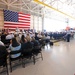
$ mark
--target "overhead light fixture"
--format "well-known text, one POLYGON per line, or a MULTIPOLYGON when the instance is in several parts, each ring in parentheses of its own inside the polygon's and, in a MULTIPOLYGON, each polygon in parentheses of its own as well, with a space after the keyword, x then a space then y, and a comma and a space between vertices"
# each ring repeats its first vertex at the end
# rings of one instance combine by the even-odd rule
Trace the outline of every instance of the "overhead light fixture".
POLYGON ((73 19, 75 19, 75 18, 59 10, 51 6, 50 6, 47 4, 41 1, 37 0, 32 0, 40 4, 52 9, 58 12, 60 12, 60 13, 65 15, 73 19))

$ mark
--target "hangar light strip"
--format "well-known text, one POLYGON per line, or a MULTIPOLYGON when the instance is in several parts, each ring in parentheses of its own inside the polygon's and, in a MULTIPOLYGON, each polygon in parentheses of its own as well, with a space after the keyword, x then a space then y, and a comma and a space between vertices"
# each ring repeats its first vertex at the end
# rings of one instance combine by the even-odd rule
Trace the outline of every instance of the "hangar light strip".
POLYGON ((47 4, 38 0, 32 0, 40 4, 50 8, 58 12, 60 12, 60 13, 65 15, 73 19, 75 19, 75 18, 59 10, 51 6, 50 6, 47 4))

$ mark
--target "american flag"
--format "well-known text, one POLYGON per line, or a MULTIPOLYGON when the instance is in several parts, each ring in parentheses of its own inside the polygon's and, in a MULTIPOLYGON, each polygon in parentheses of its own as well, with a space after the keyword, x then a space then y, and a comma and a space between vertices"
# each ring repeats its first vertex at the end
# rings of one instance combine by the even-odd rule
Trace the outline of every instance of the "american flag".
POLYGON ((20 13, 16 12, 15 12, 8 10, 4 10, 4 28, 15 29, 15 28, 24 29, 30 29, 30 14, 26 14, 22 13, 18 12, 20 13))

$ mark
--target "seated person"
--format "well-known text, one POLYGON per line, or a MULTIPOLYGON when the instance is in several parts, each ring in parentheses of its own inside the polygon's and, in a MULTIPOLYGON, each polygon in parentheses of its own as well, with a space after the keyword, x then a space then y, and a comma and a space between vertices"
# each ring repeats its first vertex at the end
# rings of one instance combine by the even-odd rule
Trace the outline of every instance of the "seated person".
POLYGON ((26 40, 29 41, 31 41, 31 38, 29 34, 26 35, 26 40))
MULTIPOLYGON (((5 46, 1 45, 0 46, 0 65, 4 64, 3 63, 7 61, 8 60, 4 60, 7 58, 8 53, 5 46), (4 58, 4 59, 3 60, 3 58, 4 58)), ((5 65, 6 64, 2 65, 5 66, 5 65)))
POLYGON ((6 39, 7 33, 5 31, 4 34, 1 35, 1 41, 5 44, 6 43, 6 39))
MULTIPOLYGON (((8 49, 11 51, 16 51, 21 49, 21 44, 18 43, 16 39, 17 38, 13 38, 11 41, 11 44, 10 44, 8 49)), ((15 58, 20 56, 22 54, 20 53, 12 55, 11 54, 11 58, 15 58)))
POLYGON ((40 45, 39 41, 37 39, 36 41, 34 37, 32 37, 32 41, 31 41, 33 44, 33 46, 37 46, 40 45))
POLYGON ((24 43, 23 43, 21 48, 22 52, 22 54, 25 50, 29 49, 32 49, 33 47, 33 43, 29 41, 28 41, 24 43))
POLYGON ((26 42, 25 36, 23 34, 21 37, 21 42, 22 44, 26 42))

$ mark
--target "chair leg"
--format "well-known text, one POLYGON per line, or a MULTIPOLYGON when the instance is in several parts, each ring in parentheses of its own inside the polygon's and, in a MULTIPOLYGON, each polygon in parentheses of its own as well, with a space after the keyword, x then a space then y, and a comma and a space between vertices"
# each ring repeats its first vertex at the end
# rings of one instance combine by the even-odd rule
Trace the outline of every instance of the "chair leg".
POLYGON ((23 60, 23 58, 21 59, 22 61, 22 67, 25 68, 23 60))
POLYGON ((23 68, 25 68, 25 58, 23 61, 23 68))
POLYGON ((12 72, 12 68, 11 61, 10 59, 10 72, 12 72))
POLYGON ((8 66, 6 64, 7 74, 8 75, 9 75, 8 66))
POLYGON ((35 65, 35 55, 33 55, 33 61, 35 65))
POLYGON ((47 49, 48 47, 48 42, 47 44, 47 49))
POLYGON ((42 51, 41 53, 40 51, 41 55, 42 60, 43 60, 42 51))

